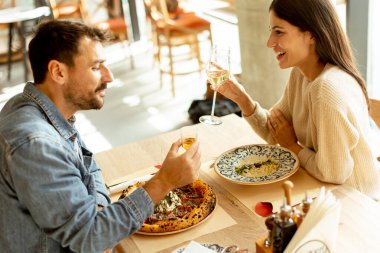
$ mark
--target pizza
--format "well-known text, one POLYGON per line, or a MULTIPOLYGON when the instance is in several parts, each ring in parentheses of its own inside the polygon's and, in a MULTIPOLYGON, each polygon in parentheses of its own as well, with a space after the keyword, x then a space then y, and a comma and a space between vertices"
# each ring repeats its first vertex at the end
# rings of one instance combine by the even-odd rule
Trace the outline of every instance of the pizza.
MULTIPOLYGON (((155 206, 153 214, 145 220, 139 231, 141 233, 146 233, 150 234, 159 233, 164 233, 178 231, 189 228, 201 222, 215 209, 216 203, 216 196, 211 187, 207 184, 199 179, 196 179, 193 183, 176 189, 171 191, 155 206)), ((137 188, 143 185, 146 182, 138 182, 131 185, 123 191, 119 199, 126 197, 130 194, 137 188)))

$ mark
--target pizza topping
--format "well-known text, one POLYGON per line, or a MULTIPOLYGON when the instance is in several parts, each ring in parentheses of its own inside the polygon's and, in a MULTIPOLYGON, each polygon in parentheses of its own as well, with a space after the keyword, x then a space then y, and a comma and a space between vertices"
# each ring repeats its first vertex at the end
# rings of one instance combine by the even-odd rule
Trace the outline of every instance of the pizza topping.
POLYGON ((201 204, 203 200, 203 193, 196 189, 194 189, 191 185, 187 185, 169 192, 164 199, 159 202, 154 209, 154 213, 145 222, 149 224, 153 224, 158 221, 165 220, 173 220, 179 218, 183 218, 186 214, 190 213, 193 209, 201 204))
POLYGON ((178 195, 174 191, 170 191, 165 197, 165 198, 158 203, 155 207, 155 212, 163 213, 167 213, 173 211, 176 207, 181 205, 181 200, 178 195))

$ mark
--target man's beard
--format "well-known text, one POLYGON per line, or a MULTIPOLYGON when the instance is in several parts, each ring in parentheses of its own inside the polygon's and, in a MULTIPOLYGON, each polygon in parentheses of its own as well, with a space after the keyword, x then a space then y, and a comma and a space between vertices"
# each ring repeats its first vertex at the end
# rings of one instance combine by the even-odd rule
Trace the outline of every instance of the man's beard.
POLYGON ((96 92, 107 88, 107 84, 103 83, 97 87, 93 93, 88 96, 85 96, 85 94, 80 94, 74 93, 74 91, 70 89, 68 91, 65 95, 65 100, 69 103, 77 110, 88 110, 95 109, 97 110, 102 108, 104 104, 104 102, 103 98, 97 95, 96 92))

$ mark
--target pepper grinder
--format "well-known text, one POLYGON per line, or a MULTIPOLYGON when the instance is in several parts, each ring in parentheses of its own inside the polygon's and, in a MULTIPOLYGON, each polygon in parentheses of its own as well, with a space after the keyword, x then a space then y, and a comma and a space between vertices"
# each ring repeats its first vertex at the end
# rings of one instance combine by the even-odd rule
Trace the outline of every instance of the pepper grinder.
POLYGON ((284 200, 284 204, 281 207, 280 216, 279 218, 274 220, 273 225, 272 237, 273 253, 281 253, 283 252, 295 233, 297 229, 297 225, 292 218, 292 208, 289 204, 288 206, 284 200))
MULTIPOLYGON (((283 187, 287 205, 292 206, 291 203, 291 190, 294 186, 294 184, 290 181, 285 181, 282 186, 283 187)), ((303 213, 296 208, 298 207, 293 207, 292 210, 292 216, 291 216, 293 220, 297 225, 297 227, 299 227, 302 221, 303 217, 303 213)))
POLYGON ((297 229, 297 225, 292 217, 293 213, 291 205, 291 189, 295 186, 292 182, 287 180, 283 184, 284 193, 285 197, 284 202, 280 209, 280 214, 279 218, 274 220, 273 224, 272 239, 273 249, 273 253, 278 253, 283 252, 295 233, 297 229))
POLYGON ((290 181, 288 180, 284 182, 282 186, 283 187, 286 200, 286 205, 291 206, 291 190, 294 186, 294 184, 290 181))
POLYGON ((265 219, 265 224, 268 230, 268 235, 264 242, 264 246, 267 248, 268 248, 272 246, 272 234, 274 221, 276 218, 277 217, 276 214, 272 213, 265 219))

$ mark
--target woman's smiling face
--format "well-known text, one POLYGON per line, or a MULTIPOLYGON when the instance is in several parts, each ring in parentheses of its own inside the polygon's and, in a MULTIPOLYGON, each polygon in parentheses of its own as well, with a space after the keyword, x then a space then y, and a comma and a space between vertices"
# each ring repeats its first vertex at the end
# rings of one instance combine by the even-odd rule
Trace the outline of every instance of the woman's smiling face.
POLYGON ((301 68, 308 65, 308 60, 316 55, 314 40, 309 31, 302 32, 299 28, 276 16, 275 12, 271 10, 269 13, 270 35, 267 42, 267 46, 273 49, 280 66, 283 69, 291 67, 297 67, 301 68))

